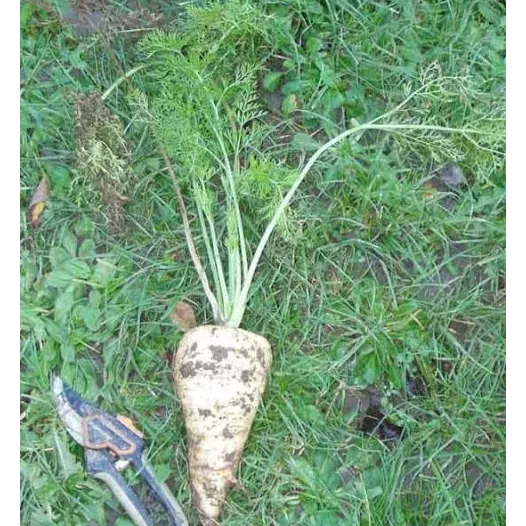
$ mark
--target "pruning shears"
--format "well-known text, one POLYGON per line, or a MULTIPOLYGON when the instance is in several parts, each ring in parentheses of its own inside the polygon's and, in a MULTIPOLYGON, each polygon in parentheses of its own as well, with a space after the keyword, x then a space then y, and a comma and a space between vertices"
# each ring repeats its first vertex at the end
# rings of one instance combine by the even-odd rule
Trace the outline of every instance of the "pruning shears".
POLYGON ((52 381, 52 388, 56 409, 65 428, 77 443, 85 448, 86 472, 91 476, 106 482, 136 526, 154 526, 153 520, 135 493, 128 485, 120 472, 131 464, 153 492, 156 498, 164 507, 170 519, 172 526, 188 526, 187 520, 180 506, 165 484, 157 480, 155 474, 145 458, 145 443, 142 434, 127 416, 113 416, 96 408, 84 400, 74 391, 65 384, 59 376, 53 376, 52 381))

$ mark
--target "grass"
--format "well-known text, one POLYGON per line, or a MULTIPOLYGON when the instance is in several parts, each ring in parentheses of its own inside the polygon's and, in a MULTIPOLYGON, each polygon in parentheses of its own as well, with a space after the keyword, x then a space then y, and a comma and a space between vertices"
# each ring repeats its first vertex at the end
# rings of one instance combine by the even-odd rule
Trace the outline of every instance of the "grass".
MULTIPOLYGON (((274 360, 269 386, 241 462, 238 487, 231 492, 222 525, 484 525, 505 523, 505 170, 504 158, 505 44, 504 8, 497 2, 318 2, 314 0, 254 0, 250 3, 276 19, 265 39, 266 67, 259 92, 271 129, 262 148, 291 171, 323 142, 357 122, 364 123, 396 107, 412 92, 432 81, 390 123, 473 128, 482 133, 476 137, 429 132, 369 133, 340 145, 322 157, 307 177, 262 256, 242 326, 266 336, 273 346, 274 360), (404 428, 404 438, 392 445, 358 429, 359 417, 346 408, 358 389, 373 385, 388 418, 404 428), (463 169, 468 184, 448 189, 437 180, 437 170, 451 159, 463 169), (413 397, 407 387, 406 376, 423 378, 427 393, 413 397)), ((106 487, 84 475, 82 453, 63 431, 50 403, 49 374, 56 370, 82 394, 109 411, 130 415, 147 436, 150 460, 197 525, 190 503, 182 415, 175 398, 170 371, 170 354, 182 336, 168 316, 178 300, 193 302, 200 322, 213 319, 187 252, 175 195, 154 141, 129 98, 134 89, 148 90, 145 70, 116 86, 106 98, 106 107, 120 118, 128 153, 125 159, 130 179, 125 229, 111 229, 112 213, 75 162, 74 108, 80 94, 106 91, 142 60, 129 29, 107 28, 89 37, 79 36, 63 19, 65 3, 22 3, 21 54, 21 523, 27 525, 130 524, 106 487), (51 195, 39 227, 31 230, 24 214, 34 188, 45 173, 51 182, 51 195)), ((248 246, 252 254, 267 219, 264 200, 257 196, 243 208, 248 246)), ((163 14, 170 28, 184 15, 166 2, 149 3, 149 9, 163 14)), ((129 3, 109 2, 111 9, 130 15, 129 3)))

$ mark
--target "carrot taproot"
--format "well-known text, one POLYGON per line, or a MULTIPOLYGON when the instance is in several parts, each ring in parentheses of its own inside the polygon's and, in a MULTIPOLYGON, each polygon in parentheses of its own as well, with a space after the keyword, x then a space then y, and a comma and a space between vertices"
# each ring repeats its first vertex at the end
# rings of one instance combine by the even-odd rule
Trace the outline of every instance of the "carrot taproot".
POLYGON ((261 336, 242 329, 222 326, 204 325, 193 329, 186 333, 177 350, 174 361, 174 377, 177 394, 183 409, 188 443, 188 455, 193 501, 205 525, 214 525, 221 513, 228 490, 235 483, 235 475, 253 421, 264 390, 272 359, 270 343, 261 336))

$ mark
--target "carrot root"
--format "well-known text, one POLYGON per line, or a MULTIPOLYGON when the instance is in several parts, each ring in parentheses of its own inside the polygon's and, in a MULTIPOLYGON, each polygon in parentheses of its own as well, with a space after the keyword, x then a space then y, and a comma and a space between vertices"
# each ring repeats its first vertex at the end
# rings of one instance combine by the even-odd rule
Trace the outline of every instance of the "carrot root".
POLYGON ((222 511, 228 491, 235 482, 235 476, 248 435, 264 390, 272 359, 270 344, 262 336, 237 328, 207 325, 194 328, 185 334, 176 352, 174 363, 174 376, 177 394, 183 408, 187 437, 190 478, 194 503, 205 525, 215 525, 222 511))

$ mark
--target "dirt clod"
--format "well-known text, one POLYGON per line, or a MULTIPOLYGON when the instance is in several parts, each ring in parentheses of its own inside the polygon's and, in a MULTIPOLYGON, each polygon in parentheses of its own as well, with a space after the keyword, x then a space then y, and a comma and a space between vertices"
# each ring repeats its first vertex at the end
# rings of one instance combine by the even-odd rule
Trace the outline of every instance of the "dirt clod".
POLYGON ((403 434, 403 428, 391 422, 386 416, 382 407, 381 397, 381 393, 373 387, 369 387, 364 389, 355 388, 347 390, 343 410, 347 414, 354 413, 356 427, 362 432, 375 435, 383 441, 390 442, 401 439, 403 434))
POLYGON ((139 7, 126 9, 121 6, 118 7, 105 0, 73 0, 63 13, 63 22, 70 26, 75 34, 80 37, 90 37, 94 35, 104 35, 105 39, 110 39, 117 35, 121 35, 130 44, 143 36, 145 31, 161 27, 164 22, 164 16, 149 9, 139 7))
POLYGON ((86 37, 95 34, 102 29, 104 23, 103 16, 103 11, 106 2, 102 0, 76 0, 65 10, 64 17, 64 22, 71 26, 74 32, 79 36, 86 37))
POLYGON ((379 438, 385 442, 401 439, 403 434, 403 428, 389 421, 378 406, 371 406, 364 417, 360 426, 360 430, 366 433, 372 434, 376 434, 379 438))
POLYGON ((408 376, 406 382, 406 390, 409 395, 414 397, 423 395, 427 394, 427 388, 426 384, 424 380, 421 376, 408 376))

